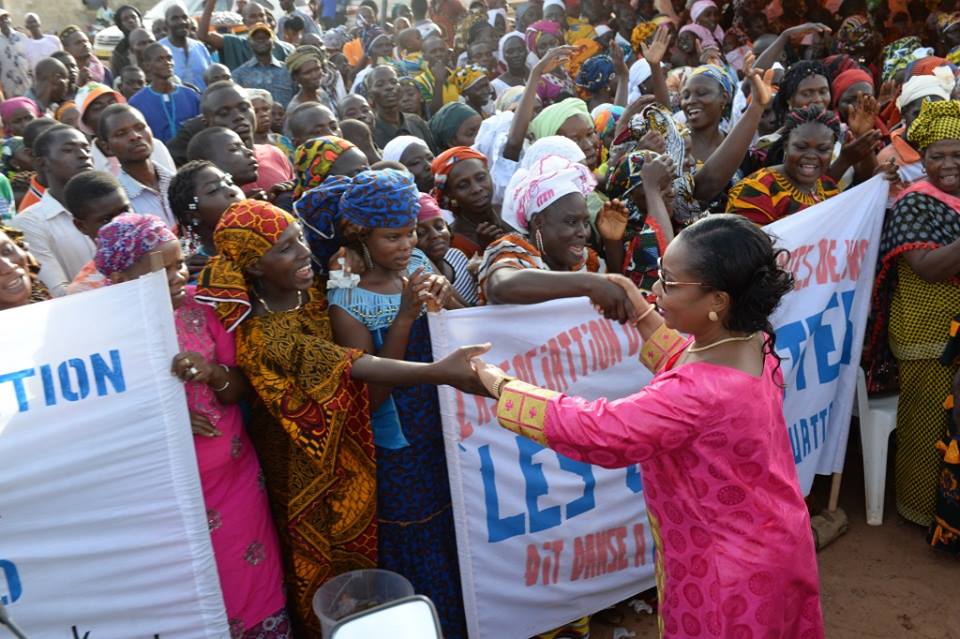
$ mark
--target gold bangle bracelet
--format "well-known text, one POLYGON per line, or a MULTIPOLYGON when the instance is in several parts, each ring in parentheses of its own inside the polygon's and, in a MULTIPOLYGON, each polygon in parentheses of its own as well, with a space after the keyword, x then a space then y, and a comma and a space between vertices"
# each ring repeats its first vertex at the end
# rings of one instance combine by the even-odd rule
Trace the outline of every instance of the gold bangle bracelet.
POLYGON ((655 311, 656 307, 652 304, 650 304, 647 310, 638 317, 634 324, 635 327, 641 322, 650 314, 655 311))

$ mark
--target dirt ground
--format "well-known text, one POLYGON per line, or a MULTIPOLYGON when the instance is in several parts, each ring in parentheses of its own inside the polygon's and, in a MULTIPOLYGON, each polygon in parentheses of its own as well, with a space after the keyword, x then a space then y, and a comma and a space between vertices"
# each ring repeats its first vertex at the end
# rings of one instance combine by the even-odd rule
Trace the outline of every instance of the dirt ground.
MULTIPOLYGON (((896 513, 893 486, 893 438, 891 442, 883 526, 875 527, 866 525, 861 454, 857 426, 855 421, 851 431, 840 497, 840 507, 848 514, 849 526, 848 532, 818 553, 822 600, 828 639, 960 639, 960 561, 928 548, 925 541, 925 530, 902 519, 896 513)), ((615 639, 654 639, 657 635, 656 616, 649 614, 638 614, 622 603, 614 612, 623 618, 617 626, 595 617, 592 626, 592 639, 613 639, 616 626, 623 627, 630 633, 615 639)), ((829 493, 830 478, 818 477, 813 493, 818 503, 826 505, 829 493)))

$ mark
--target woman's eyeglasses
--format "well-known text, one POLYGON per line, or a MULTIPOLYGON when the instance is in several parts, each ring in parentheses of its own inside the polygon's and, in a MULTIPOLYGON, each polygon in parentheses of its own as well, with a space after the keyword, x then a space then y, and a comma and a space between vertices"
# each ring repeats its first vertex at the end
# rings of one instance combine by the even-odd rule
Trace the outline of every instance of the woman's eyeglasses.
POLYGON ((664 293, 669 293, 672 286, 704 286, 704 284, 700 282, 686 282, 670 281, 665 278, 662 266, 662 257, 657 260, 657 269, 658 281, 664 293))

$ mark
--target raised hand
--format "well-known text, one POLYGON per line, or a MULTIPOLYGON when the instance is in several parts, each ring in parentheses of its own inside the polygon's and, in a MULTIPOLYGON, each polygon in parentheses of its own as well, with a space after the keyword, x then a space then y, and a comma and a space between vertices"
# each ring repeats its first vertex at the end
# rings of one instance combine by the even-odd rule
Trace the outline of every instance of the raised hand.
POLYGON ((645 188, 657 189, 662 191, 676 176, 676 169, 675 164, 672 159, 668 155, 662 154, 645 162, 641 170, 641 180, 645 188))
POLYGON ((873 96, 861 93, 858 97, 856 104, 850 106, 847 115, 847 123, 852 133, 855 137, 865 134, 874 129, 877 116, 879 112, 879 103, 873 96))
POLYGON ((865 159, 869 154, 873 152, 874 146, 881 140, 881 134, 878 130, 872 129, 865 133, 842 145, 840 154, 844 159, 848 165, 854 165, 865 159))
POLYGON ((619 200, 615 199, 604 203, 602 208, 597 217, 597 229, 602 239, 610 241, 622 241, 627 225, 629 214, 626 205, 619 200))
POLYGON ((666 25, 660 25, 655 32, 652 42, 649 45, 645 42, 641 43, 641 51, 644 58, 652 67, 661 63, 671 43, 671 33, 669 29, 666 25))
POLYGON ((762 109, 766 107, 773 98, 774 93, 773 84, 775 71, 772 68, 765 71, 753 69, 756 59, 753 53, 749 53, 744 60, 743 70, 745 78, 748 78, 751 84, 751 100, 755 103, 762 109))
POLYGON ((576 50, 576 46, 564 45, 550 49, 533 68, 531 72, 531 78, 538 78, 543 74, 552 72, 566 63, 576 50))
POLYGON ((625 77, 629 74, 629 70, 625 62, 623 50, 616 41, 611 41, 609 48, 609 54, 613 63, 615 72, 619 78, 621 76, 625 77))
POLYGON ((826 25, 821 23, 806 23, 785 29, 781 34, 785 36, 790 40, 797 39, 814 33, 823 34, 832 32, 832 29, 826 25))

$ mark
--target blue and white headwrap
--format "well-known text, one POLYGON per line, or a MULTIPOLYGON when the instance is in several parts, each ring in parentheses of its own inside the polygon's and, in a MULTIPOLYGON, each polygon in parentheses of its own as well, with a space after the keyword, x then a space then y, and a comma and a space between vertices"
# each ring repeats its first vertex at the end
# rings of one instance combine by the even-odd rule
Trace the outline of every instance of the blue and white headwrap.
POLYGON ((576 78, 576 85, 595 95, 604 88, 609 86, 614 73, 614 67, 612 59, 607 55, 596 55, 586 60, 581 66, 576 78))
POLYGON ((339 212, 343 219, 366 228, 403 228, 415 225, 420 206, 418 199, 419 194, 413 178, 409 172, 392 169, 367 170, 356 175, 341 196, 339 203, 339 212))

